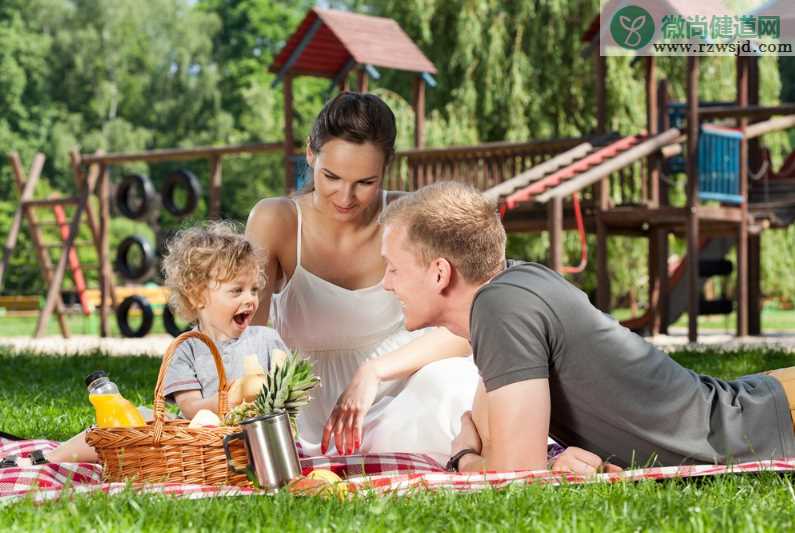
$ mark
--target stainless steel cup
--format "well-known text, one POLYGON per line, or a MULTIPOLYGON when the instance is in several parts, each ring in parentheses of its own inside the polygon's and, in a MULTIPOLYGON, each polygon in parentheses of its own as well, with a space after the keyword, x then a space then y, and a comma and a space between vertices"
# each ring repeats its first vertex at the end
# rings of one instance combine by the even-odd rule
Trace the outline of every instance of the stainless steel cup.
POLYGON ((295 444, 291 430, 287 413, 280 412, 241 421, 242 432, 231 434, 225 437, 223 443, 229 469, 237 473, 253 474, 258 483, 259 487, 266 489, 278 489, 300 475, 301 469, 295 444), (232 460, 229 448, 231 441, 243 439, 247 454, 248 464, 246 469, 240 469, 232 460))

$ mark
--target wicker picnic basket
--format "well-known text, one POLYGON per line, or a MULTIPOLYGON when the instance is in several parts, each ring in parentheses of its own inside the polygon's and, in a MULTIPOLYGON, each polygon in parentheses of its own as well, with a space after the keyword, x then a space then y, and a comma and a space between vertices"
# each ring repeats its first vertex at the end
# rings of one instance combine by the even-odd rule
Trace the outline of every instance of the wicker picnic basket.
MULTIPOLYGON (((141 427, 107 428, 92 427, 87 433, 86 440, 97 452, 103 465, 103 477, 105 481, 127 481, 150 483, 172 482, 211 485, 252 486, 246 475, 234 473, 228 469, 223 446, 224 436, 241 431, 239 426, 206 427, 193 429, 188 428, 189 421, 166 419, 163 390, 166 372, 178 346, 189 339, 196 338, 203 342, 210 348, 219 378, 218 413, 222 420, 228 409, 228 386, 220 353, 212 340, 202 333, 190 331, 180 335, 169 346, 163 358, 154 392, 154 420, 141 427)), ((232 457, 236 464, 247 464, 246 453, 241 440, 231 442, 232 457)))

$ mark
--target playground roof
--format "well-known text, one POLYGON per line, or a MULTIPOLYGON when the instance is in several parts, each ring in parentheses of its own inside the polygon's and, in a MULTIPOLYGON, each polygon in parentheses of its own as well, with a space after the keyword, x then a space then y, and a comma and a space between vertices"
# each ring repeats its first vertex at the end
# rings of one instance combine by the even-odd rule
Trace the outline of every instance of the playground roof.
POLYGON ((407 71, 435 74, 437 70, 395 20, 328 9, 312 8, 275 59, 269 70, 283 74, 288 73, 333 78, 354 64, 368 65, 407 71))
MULTIPOLYGON (((696 2, 692 0, 662 0, 653 4, 653 9, 649 9, 654 19, 659 21, 663 15, 680 15, 684 17, 699 15, 705 15, 709 17, 714 14, 719 14, 723 13, 730 14, 723 0, 700 0, 696 2)), ((600 14, 597 14, 588 27, 582 37, 582 41, 587 43, 592 41, 600 31, 600 14)), ((611 0, 604 4, 602 11, 613 13, 626 6, 639 4, 630 0, 611 0)), ((643 3, 643 7, 649 7, 643 3)))

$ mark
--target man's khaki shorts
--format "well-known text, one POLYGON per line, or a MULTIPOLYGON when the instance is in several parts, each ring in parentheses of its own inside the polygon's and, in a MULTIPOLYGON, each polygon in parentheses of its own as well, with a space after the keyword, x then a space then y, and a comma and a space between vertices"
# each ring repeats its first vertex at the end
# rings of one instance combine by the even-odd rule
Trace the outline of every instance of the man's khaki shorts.
POLYGON ((795 428, 795 367, 788 367, 765 372, 764 374, 768 375, 778 380, 781 384, 785 392, 793 421, 793 425, 795 428))

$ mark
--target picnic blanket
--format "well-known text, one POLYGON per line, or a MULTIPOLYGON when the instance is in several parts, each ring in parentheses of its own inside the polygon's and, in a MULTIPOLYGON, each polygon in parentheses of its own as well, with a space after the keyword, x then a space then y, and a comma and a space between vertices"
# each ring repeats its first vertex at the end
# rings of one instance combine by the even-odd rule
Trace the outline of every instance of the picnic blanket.
MULTIPOLYGON (((301 465, 304 473, 320 468, 329 469, 348 480, 352 491, 365 490, 385 494, 404 494, 420 490, 446 489, 457 491, 473 491, 516 484, 542 483, 547 484, 635 481, 645 479, 657 480, 682 477, 699 477, 735 473, 769 471, 795 471, 795 458, 773 461, 743 463, 731 466, 717 465, 703 465, 638 469, 615 474, 601 474, 589 477, 545 471, 492 472, 483 474, 447 473, 441 465, 427 455, 401 453, 340 456, 301 457, 301 465)), ((68 490, 70 494, 96 492, 115 494, 130 489, 129 483, 103 483, 101 477, 101 465, 89 463, 63 463, 0 469, 0 504, 29 497, 36 501, 44 501, 58 498, 68 490)), ((132 485, 135 490, 141 493, 163 494, 192 499, 210 497, 250 495, 263 493, 257 489, 173 483, 162 483, 143 486, 132 485)), ((36 450, 48 451, 58 446, 58 442, 43 440, 13 441, 0 438, 0 458, 10 455, 25 456, 36 450)), ((552 456, 559 453, 562 449, 553 445, 549 451, 552 456)))

